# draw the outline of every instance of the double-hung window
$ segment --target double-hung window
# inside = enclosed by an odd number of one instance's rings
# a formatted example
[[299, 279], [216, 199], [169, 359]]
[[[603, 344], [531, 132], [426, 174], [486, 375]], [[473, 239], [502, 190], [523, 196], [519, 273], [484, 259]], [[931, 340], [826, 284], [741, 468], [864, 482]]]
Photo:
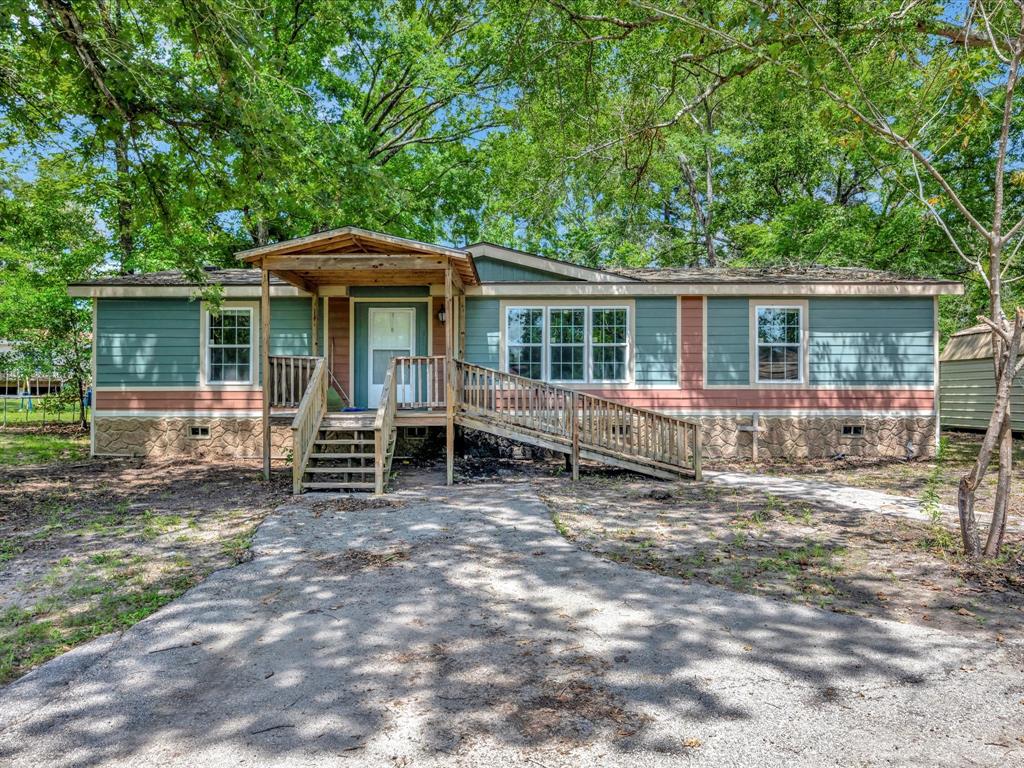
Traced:
[[757, 306], [755, 310], [756, 324], [756, 382], [761, 383], [784, 382], [798, 383], [802, 382], [803, 361], [802, 310], [801, 306]]
[[586, 381], [586, 307], [573, 307], [571, 308], [553, 308], [549, 310], [550, 335], [549, 352], [549, 371], [548, 378], [553, 381], [566, 382], [579, 382]]
[[533, 379], [544, 379], [543, 363], [544, 335], [544, 308], [510, 308], [507, 313], [506, 339], [507, 357], [507, 370], [511, 373]]
[[223, 308], [217, 313], [209, 313], [207, 325], [207, 382], [213, 384], [252, 384], [252, 356], [253, 310], [249, 308]]
[[591, 308], [591, 380], [601, 382], [613, 382], [626, 380], [627, 338], [627, 313], [625, 308]]
[[507, 307], [505, 313], [506, 370], [518, 375], [560, 383], [615, 383], [629, 381], [628, 349], [629, 339], [628, 309], [624, 307], [575, 305], [544, 307]]

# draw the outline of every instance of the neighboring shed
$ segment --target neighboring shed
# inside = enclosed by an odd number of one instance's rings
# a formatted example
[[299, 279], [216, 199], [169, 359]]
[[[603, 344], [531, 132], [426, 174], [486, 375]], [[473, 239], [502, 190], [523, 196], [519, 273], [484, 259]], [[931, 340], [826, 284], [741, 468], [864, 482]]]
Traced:
[[[982, 429], [987, 428], [994, 404], [995, 387], [991, 343], [991, 331], [986, 325], [979, 325], [961, 331], [951, 336], [940, 357], [940, 419], [942, 428], [959, 428]], [[1015, 383], [1011, 401], [1012, 427], [1014, 431], [1024, 431], [1024, 384], [1020, 377]]]

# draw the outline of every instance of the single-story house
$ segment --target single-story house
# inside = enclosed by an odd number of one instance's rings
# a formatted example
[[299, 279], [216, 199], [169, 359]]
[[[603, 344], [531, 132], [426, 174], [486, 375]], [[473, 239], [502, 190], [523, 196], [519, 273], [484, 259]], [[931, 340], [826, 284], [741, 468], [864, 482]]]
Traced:
[[[983, 430], [987, 428], [994, 406], [996, 388], [995, 384], [991, 328], [982, 324], [959, 331], [950, 337], [940, 357], [940, 419], [944, 428]], [[1011, 394], [1011, 423], [1013, 431], [1024, 431], [1024, 376], [1017, 378]]]
[[442, 427], [446, 434], [450, 474], [454, 427], [477, 429], [565, 452], [574, 462], [582, 456], [662, 476], [678, 471], [699, 475], [701, 458], [827, 457], [838, 453], [885, 456], [929, 455], [937, 442], [937, 296], [963, 293], [960, 283], [908, 278], [864, 269], [594, 269], [489, 243], [453, 248], [347, 227], [239, 252], [244, 268], [207, 271], [206, 279], [223, 287], [219, 307], [200, 299], [201, 286], [175, 271], [115, 277], [70, 286], [71, 295], [93, 299], [95, 404], [91, 448], [95, 455], [197, 455], [262, 458], [268, 474], [271, 457], [291, 459], [297, 488], [384, 488], [396, 429]]

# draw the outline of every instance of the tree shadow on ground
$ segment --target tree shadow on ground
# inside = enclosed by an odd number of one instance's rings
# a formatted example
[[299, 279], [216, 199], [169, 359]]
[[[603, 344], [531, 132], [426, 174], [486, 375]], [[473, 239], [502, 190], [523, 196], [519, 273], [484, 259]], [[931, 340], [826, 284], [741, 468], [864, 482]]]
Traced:
[[403, 505], [364, 509], [298, 500], [266, 521], [257, 536], [255, 561], [217, 574], [174, 603], [129, 631], [118, 645], [92, 659], [68, 680], [43, 668], [0, 694], [0, 760], [61, 766], [141, 762], [190, 763], [199, 755], [234, 759], [245, 752], [271, 764], [300, 756], [361, 754], [382, 761], [388, 755], [452, 755], [484, 742], [520, 749], [568, 749], [601, 742], [611, 753], [639, 750], [662, 754], [685, 754], [684, 727], [757, 721], [767, 708], [790, 707], [793, 717], [829, 708], [867, 728], [864, 690], [921, 688], [930, 675], [943, 680], [962, 663], [963, 652], [937, 633], [907, 633], [892, 625], [838, 616], [639, 573], [589, 556], [556, 535], [544, 507], [523, 484], [425, 488], [395, 497]]

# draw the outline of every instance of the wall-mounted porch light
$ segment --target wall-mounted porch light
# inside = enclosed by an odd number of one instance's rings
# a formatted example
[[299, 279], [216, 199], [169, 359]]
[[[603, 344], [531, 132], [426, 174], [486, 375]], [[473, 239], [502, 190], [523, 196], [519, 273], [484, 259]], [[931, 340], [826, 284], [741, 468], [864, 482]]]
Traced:
[[444, 309], [441, 309], [438, 313], [437, 318], [440, 323], [444, 324], [446, 321], [446, 313]]

